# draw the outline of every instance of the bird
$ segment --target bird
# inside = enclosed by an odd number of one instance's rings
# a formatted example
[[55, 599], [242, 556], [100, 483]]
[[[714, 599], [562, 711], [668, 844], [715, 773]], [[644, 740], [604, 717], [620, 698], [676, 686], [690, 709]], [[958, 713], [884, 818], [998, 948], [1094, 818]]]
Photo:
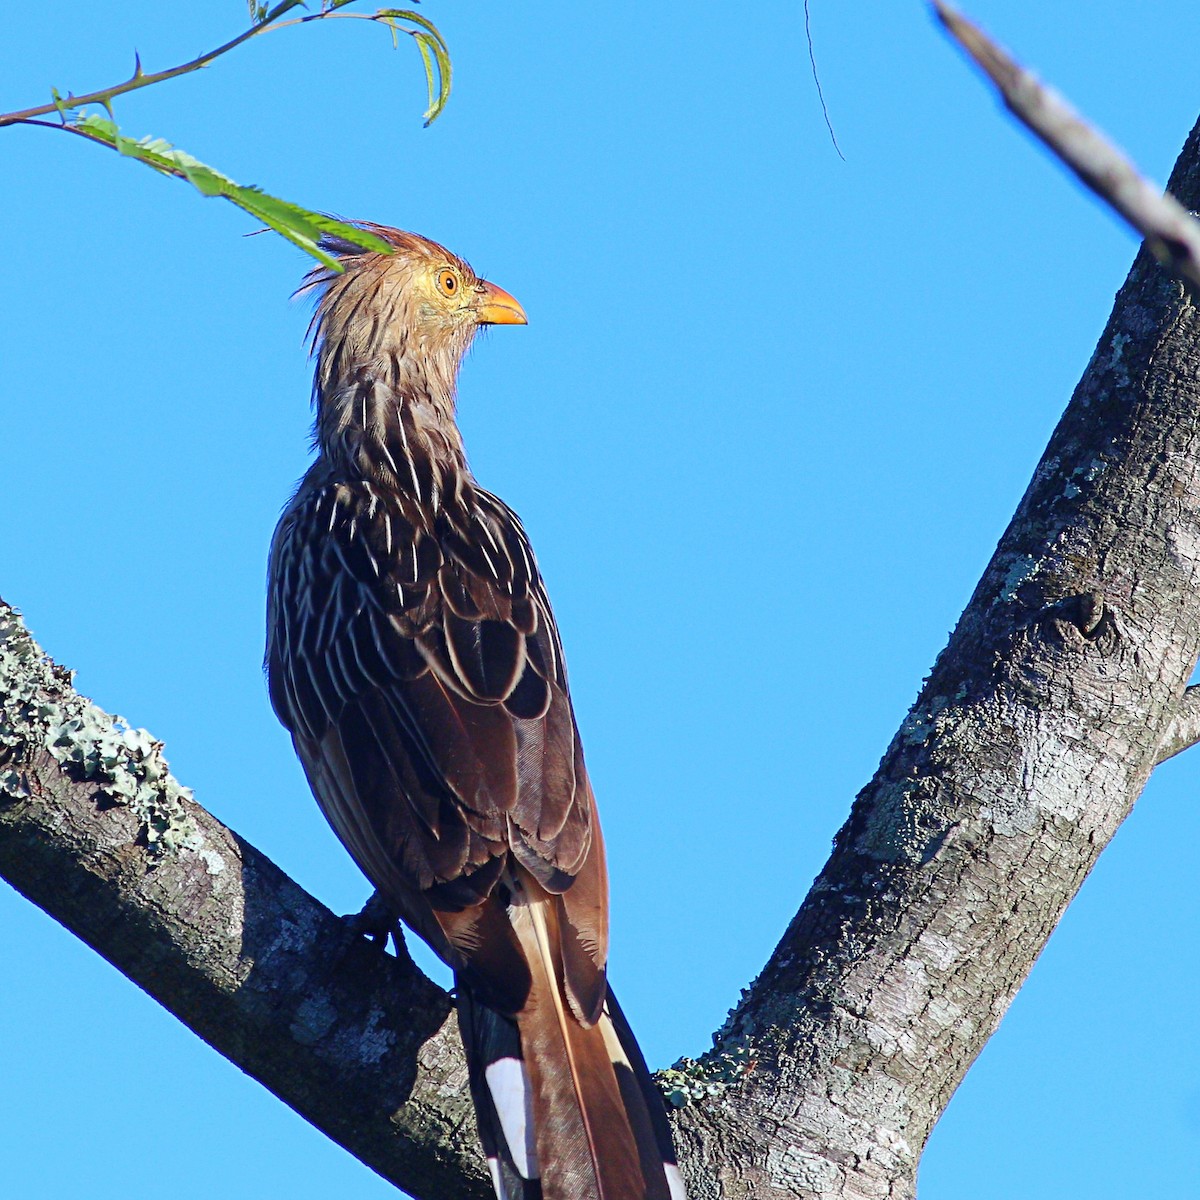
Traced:
[[458, 368], [480, 327], [527, 324], [522, 305], [441, 245], [416, 234], [364, 222], [355, 227], [386, 244], [387, 253], [332, 235], [321, 242], [331, 263], [309, 273], [300, 289], [315, 296], [312, 337], [315, 459], [283, 511], [270, 548], [266, 669], [271, 706], [287, 728], [321, 811], [389, 911], [423, 939], [454, 972], [454, 993], [480, 1138], [498, 1200], [687, 1200], [663, 1102], [607, 980], [608, 887], [602, 836], [570, 695], [561, 639], [533, 551], [518, 515], [474, 480], [455, 417]]

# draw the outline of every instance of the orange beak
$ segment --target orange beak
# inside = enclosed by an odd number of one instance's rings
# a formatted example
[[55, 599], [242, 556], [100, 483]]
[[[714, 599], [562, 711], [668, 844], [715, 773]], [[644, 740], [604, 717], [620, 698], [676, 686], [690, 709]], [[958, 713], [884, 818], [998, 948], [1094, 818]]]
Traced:
[[482, 299], [478, 309], [478, 320], [480, 324], [503, 325], [527, 325], [527, 317], [520, 303], [506, 291], [487, 281], [481, 283]]

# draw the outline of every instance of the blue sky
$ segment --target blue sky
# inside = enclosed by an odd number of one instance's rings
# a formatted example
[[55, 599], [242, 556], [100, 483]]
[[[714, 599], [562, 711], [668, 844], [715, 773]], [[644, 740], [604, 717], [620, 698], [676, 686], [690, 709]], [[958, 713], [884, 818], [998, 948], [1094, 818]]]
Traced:
[[[356, 21], [268, 35], [203, 72], [119, 101], [125, 132], [163, 136], [237, 179], [316, 208], [416, 229], [446, 243], [523, 301], [530, 327], [492, 331], [465, 365], [459, 409], [476, 475], [520, 511], [536, 547], [565, 638], [575, 700], [607, 833], [614, 898], [613, 977], [652, 1065], [699, 1052], [782, 933], [975, 584], [1094, 345], [1136, 242], [1009, 123], [917, 2], [812, 3], [817, 56], [845, 163], [831, 150], [809, 73], [801, 4], [471, 4], [428, 0], [455, 56], [456, 91], [442, 120], [422, 130], [423, 81], [415, 51]], [[265, 552], [279, 509], [306, 462], [309, 382], [305, 303], [288, 301], [306, 260], [234, 209], [78, 140], [32, 129], [0, 130], [6, 256], [0, 299], [5, 518], [0, 524], [1, 591], [89, 696], [163, 738], [172, 767], [199, 799], [337, 912], [357, 909], [367, 888], [320, 818], [267, 702], [260, 672]], [[1196, 961], [1197, 762], [1188, 754], [1160, 770], [1086, 885], [933, 1136], [921, 1173], [922, 1200], [1200, 1195], [1200, 969]], [[7, 886], [0, 890], [0, 1137], [5, 1195], [135, 1200], [396, 1194], [229, 1064]], [[1164, 180], [1200, 105], [1194, 62], [1200, 11], [1181, 0], [977, 0], [969, 10]], [[105, 1], [7, 5], [0, 48], [0, 109], [110, 83], [131, 69], [134, 47], [153, 70], [225, 41], [246, 19], [241, 0], [188, 5]]]

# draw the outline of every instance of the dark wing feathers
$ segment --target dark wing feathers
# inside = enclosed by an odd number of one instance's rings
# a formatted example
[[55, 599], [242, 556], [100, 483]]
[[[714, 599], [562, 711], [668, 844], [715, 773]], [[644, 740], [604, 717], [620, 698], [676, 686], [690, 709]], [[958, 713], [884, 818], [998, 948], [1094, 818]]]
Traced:
[[[588, 815], [578, 788], [575, 727], [569, 703], [561, 693], [554, 692], [544, 715], [539, 721], [519, 724], [517, 767], [520, 784], [514, 816], [519, 827], [531, 838], [553, 842], [562, 830], [571, 812], [576, 812], [587, 821]], [[577, 859], [579, 846], [563, 846], [565, 861], [559, 864], [569, 868]]]
[[406, 689], [406, 698], [413, 716], [427, 740], [444, 784], [450, 788], [465, 811], [500, 822], [515, 802], [517, 783], [515, 767], [515, 737], [512, 725], [499, 706], [464, 703], [430, 673]]
[[[495, 885], [509, 850], [550, 892], [569, 888], [595, 836], [594, 814], [568, 695], [559, 640], [537, 567], [519, 520], [500, 500], [472, 486], [452, 495], [432, 520], [407, 496], [380, 493], [366, 483], [329, 482], [303, 487], [280, 525], [272, 555], [272, 610], [268, 662], [272, 703], [294, 740], [329, 820], [376, 886], [422, 891], [444, 913], [478, 903]], [[479, 953], [473, 928], [461, 921], [446, 937], [463, 953]], [[600, 952], [581, 956], [602, 968], [606, 935], [590, 922], [585, 940]]]
[[524, 635], [509, 622], [491, 619], [466, 619], [447, 608], [444, 614], [445, 643], [458, 679], [465, 684], [472, 698], [484, 703], [501, 703], [509, 696], [519, 681], [525, 666]]

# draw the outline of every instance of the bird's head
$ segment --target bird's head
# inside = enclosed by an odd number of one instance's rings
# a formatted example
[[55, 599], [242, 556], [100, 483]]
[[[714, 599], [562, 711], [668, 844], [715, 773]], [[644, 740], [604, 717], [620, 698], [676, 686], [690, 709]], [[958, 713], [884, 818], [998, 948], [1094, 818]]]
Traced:
[[314, 342], [318, 357], [317, 384], [320, 391], [335, 388], [360, 368], [381, 369], [402, 388], [406, 380], [452, 397], [457, 369], [477, 330], [484, 325], [525, 324], [527, 319], [521, 305], [507, 292], [477, 275], [467, 262], [430, 240], [414, 234], [364, 222], [360, 227], [393, 247], [390, 255], [366, 250], [339, 239], [327, 238], [321, 244], [344, 268], [340, 273], [323, 268], [309, 274], [301, 291], [314, 289], [320, 292], [313, 324]]

